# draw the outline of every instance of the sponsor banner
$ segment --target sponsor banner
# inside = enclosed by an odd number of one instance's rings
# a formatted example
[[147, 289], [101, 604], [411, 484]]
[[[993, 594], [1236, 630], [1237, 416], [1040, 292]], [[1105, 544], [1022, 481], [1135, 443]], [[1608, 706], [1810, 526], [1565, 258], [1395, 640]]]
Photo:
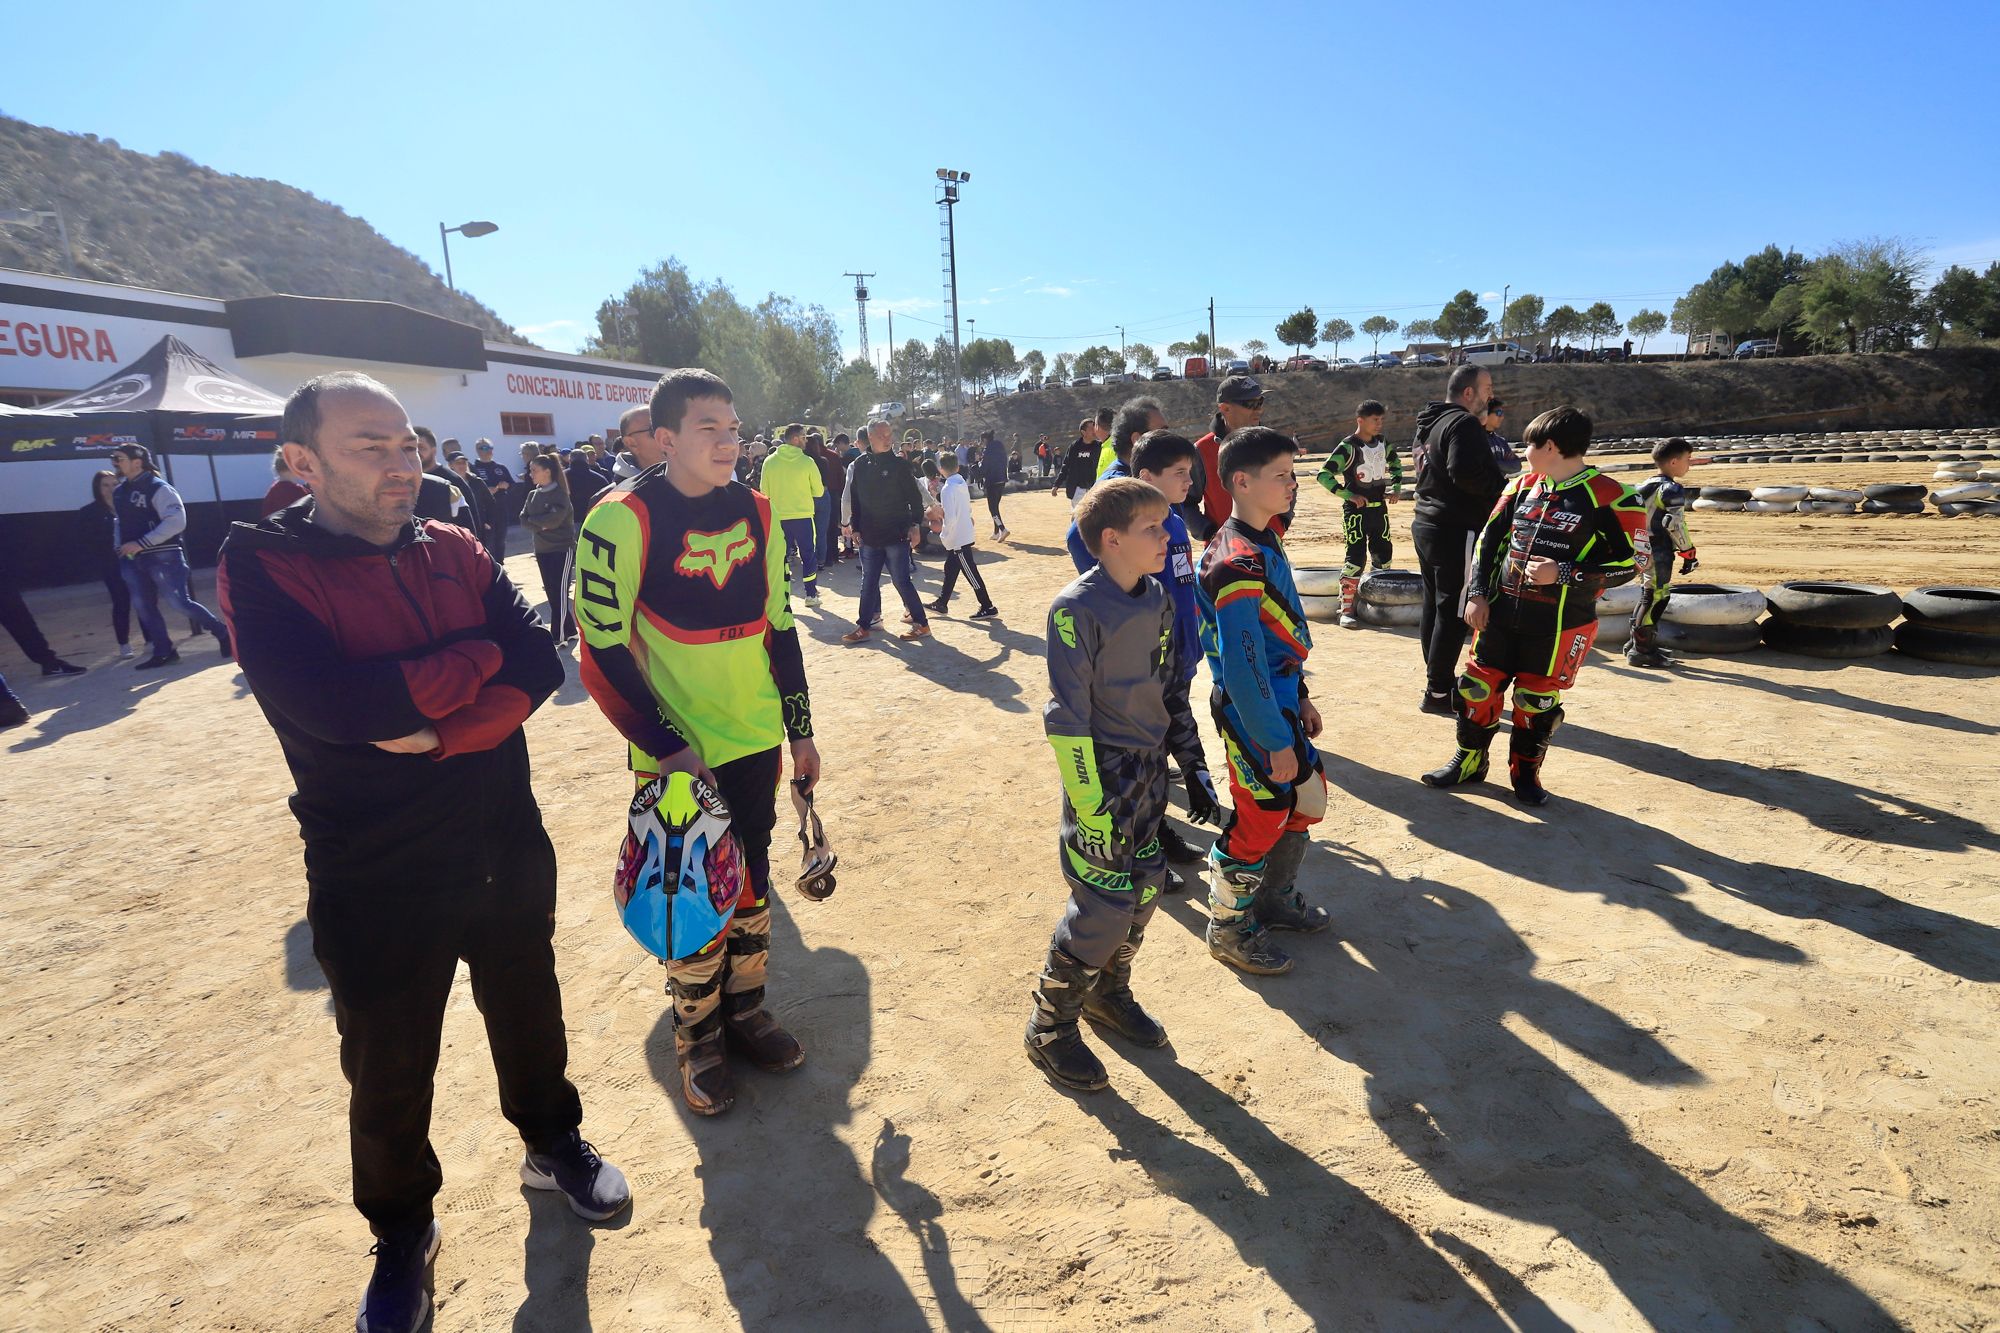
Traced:
[[143, 444], [164, 456], [196, 456], [267, 455], [279, 444], [280, 424], [278, 417], [244, 417], [231, 414], [203, 415], [164, 413], [95, 412], [69, 417], [27, 414], [0, 416], [0, 462], [91, 459], [104, 459], [121, 444]]

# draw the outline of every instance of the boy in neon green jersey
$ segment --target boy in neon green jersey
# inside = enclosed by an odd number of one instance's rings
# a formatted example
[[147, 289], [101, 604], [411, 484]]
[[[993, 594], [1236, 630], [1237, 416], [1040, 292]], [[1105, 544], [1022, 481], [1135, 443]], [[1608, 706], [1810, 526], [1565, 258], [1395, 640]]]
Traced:
[[575, 603], [582, 635], [583, 683], [631, 746], [631, 763], [639, 785], [666, 771], [696, 772], [723, 793], [748, 872], [726, 939], [667, 965], [684, 1099], [695, 1114], [716, 1115], [733, 1105], [734, 1087], [724, 1055], [725, 1043], [767, 1070], [793, 1069], [805, 1052], [763, 1006], [770, 925], [769, 850], [783, 743], [789, 740], [795, 778], [810, 787], [819, 774], [803, 660], [789, 603], [783, 544], [775, 539], [770, 502], [733, 478], [741, 441], [729, 388], [705, 370], [681, 369], [664, 375], [653, 395], [651, 420], [665, 463], [605, 491], [581, 530]]

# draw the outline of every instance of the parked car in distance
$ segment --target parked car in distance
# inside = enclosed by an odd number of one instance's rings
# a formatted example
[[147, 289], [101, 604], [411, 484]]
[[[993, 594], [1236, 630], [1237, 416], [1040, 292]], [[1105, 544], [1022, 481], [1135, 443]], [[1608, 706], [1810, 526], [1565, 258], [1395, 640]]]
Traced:
[[1237, 375], [1246, 375], [1251, 373], [1249, 360], [1241, 358], [1233, 358], [1224, 363], [1222, 367], [1222, 372], [1224, 376]]
[[1190, 380], [1207, 378], [1210, 373], [1210, 364], [1208, 358], [1203, 355], [1191, 355], [1184, 360], [1182, 372], [1183, 378]]
[[1322, 358], [1311, 355], [1297, 355], [1288, 359], [1283, 365], [1283, 369], [1287, 371], [1312, 370], [1328, 370], [1328, 363]]
[[1396, 353], [1381, 353], [1362, 357], [1352, 363], [1356, 368], [1368, 369], [1391, 368], [1403, 365], [1402, 359]]
[[1164, 365], [1154, 367], [1149, 378], [1153, 381], [1169, 381], [1175, 378], [1172, 368]]
[[1513, 340], [1467, 345], [1461, 352], [1461, 364], [1480, 366], [1501, 365], [1532, 362], [1533, 353]]
[[1073, 377], [1069, 382], [1070, 387], [1074, 388], [1083, 387], [1090, 387], [1093, 383], [1092, 377], [1086, 375]]
[[1348, 369], [1355, 368], [1358, 364], [1355, 358], [1341, 357], [1330, 359], [1330, 364], [1333, 369]]
[[870, 418], [880, 418], [892, 421], [907, 414], [905, 404], [899, 401], [887, 401], [875, 405], [870, 408], [868, 414]]
[[1734, 355], [1736, 359], [1749, 359], [1757, 357], [1770, 357], [1778, 355], [1778, 344], [1772, 339], [1753, 339], [1744, 341], [1737, 346]]
[[1406, 364], [1424, 367], [1443, 366], [1448, 364], [1445, 357], [1433, 353], [1421, 352], [1404, 359], [1400, 364]]

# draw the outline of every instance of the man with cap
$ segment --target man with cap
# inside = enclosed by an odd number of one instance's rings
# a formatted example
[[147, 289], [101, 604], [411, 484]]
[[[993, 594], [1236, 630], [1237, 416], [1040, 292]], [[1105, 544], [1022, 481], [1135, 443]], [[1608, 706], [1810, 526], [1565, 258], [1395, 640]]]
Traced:
[[477, 522], [467, 489], [462, 488], [441, 457], [437, 440], [430, 427], [414, 426], [423, 474], [420, 480], [414, 514], [421, 519], [434, 519], [455, 524], [469, 531], [477, 532]]
[[482, 438], [476, 442], [476, 457], [471, 464], [471, 470], [488, 489], [492, 502], [488, 509], [489, 535], [487, 543], [496, 560], [505, 559], [508, 532], [513, 520], [516, 505], [515, 478], [509, 469], [495, 460], [494, 447], [490, 439]]
[[1210, 432], [1195, 442], [1200, 461], [1198, 474], [1182, 511], [1195, 541], [1204, 542], [1231, 516], [1232, 506], [1229, 492], [1220, 479], [1219, 460], [1221, 445], [1233, 431], [1260, 424], [1265, 392], [1259, 381], [1248, 375], [1231, 375], [1218, 385], [1216, 414]]

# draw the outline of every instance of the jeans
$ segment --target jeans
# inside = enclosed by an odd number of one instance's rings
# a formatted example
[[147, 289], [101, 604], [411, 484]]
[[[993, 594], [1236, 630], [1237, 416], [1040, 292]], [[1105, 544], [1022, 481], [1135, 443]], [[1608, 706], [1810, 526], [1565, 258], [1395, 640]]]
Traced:
[[224, 638], [227, 634], [222, 622], [213, 613], [192, 598], [188, 589], [189, 571], [184, 552], [175, 546], [143, 552], [124, 561], [122, 572], [145, 638], [156, 657], [175, 653], [174, 643], [165, 621], [165, 612], [174, 609], [187, 616], [197, 629]]
[[780, 519], [780, 525], [787, 552], [788, 572], [801, 578], [804, 595], [809, 598], [817, 597], [816, 574], [818, 565], [815, 520], [810, 518]]
[[1420, 637], [1427, 674], [1427, 690], [1434, 695], [1448, 695], [1455, 689], [1459, 658], [1469, 630], [1463, 619], [1466, 586], [1469, 576], [1476, 533], [1465, 529], [1442, 527], [1426, 523], [1412, 523], [1412, 537], [1419, 561], [1425, 591], [1420, 620]]
[[886, 546], [862, 544], [862, 583], [858, 621], [862, 628], [870, 628], [881, 613], [880, 579], [886, 564], [891, 579], [913, 622], [917, 625], [928, 625], [927, 617], [914, 585], [912, 552], [906, 541]]
[[815, 511], [814, 520], [818, 543], [817, 557], [819, 566], [823, 568], [836, 563], [838, 536], [837, 525], [835, 521], [838, 497], [830, 492], [815, 498]]

